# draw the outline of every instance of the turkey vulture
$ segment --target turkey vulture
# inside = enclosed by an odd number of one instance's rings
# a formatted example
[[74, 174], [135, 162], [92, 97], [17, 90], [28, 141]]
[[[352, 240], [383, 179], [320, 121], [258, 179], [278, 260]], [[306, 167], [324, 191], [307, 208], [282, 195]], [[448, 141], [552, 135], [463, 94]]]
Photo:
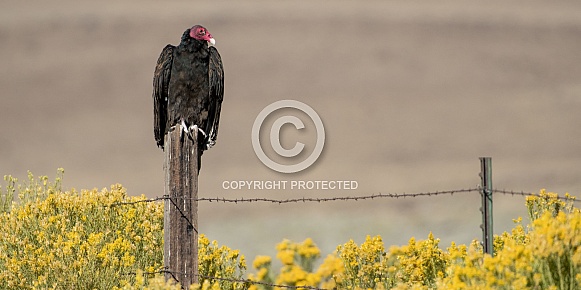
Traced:
[[224, 76], [222, 63], [220, 55], [214, 46], [215, 40], [205, 27], [196, 25], [183, 33], [180, 44], [176, 46], [169, 44], [165, 47], [158, 58], [153, 81], [154, 119], [154, 134], [158, 147], [164, 148], [164, 137], [172, 126], [178, 125], [189, 134], [194, 126], [199, 127], [200, 154], [215, 144], [218, 131], [219, 119], [224, 90]]

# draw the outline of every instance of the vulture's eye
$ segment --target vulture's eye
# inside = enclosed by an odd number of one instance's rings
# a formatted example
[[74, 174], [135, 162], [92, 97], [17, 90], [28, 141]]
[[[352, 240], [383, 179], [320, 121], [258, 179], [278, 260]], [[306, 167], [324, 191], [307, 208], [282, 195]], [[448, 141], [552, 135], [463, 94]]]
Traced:
[[202, 28], [199, 32], [200, 35], [205, 35], [206, 33], [207, 32], [203, 29]]

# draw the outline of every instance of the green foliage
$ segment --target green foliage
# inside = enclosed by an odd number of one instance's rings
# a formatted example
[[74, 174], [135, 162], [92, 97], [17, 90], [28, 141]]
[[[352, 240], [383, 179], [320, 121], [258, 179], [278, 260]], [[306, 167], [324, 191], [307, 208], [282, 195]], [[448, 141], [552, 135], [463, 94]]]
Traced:
[[4, 179], [7, 184], [6, 186], [6, 190], [4, 191], [0, 185], [0, 214], [5, 213], [10, 211], [14, 199], [15, 189], [15, 184], [18, 180], [9, 175], [5, 175]]
[[[4, 179], [7, 184], [4, 191], [0, 185], [0, 213], [9, 212], [14, 202], [14, 198], [17, 196], [21, 203], [33, 202], [43, 200], [49, 195], [63, 191], [61, 190], [62, 178], [64, 174], [64, 169], [60, 167], [57, 171], [57, 176], [54, 182], [50, 182], [47, 176], [41, 176], [35, 179], [32, 173], [28, 171], [28, 180], [22, 184], [18, 183], [18, 179], [13, 177], [10, 175], [5, 175]], [[18, 192], [15, 196], [16, 190]]]

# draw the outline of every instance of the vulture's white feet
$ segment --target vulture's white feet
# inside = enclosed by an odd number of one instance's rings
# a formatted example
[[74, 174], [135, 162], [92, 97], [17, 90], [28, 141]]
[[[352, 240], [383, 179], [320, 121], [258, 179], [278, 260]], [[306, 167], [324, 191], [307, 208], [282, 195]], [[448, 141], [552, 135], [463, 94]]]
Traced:
[[206, 150], [211, 148], [215, 145], [215, 141], [211, 140], [207, 140], [209, 141], [206, 143]]
[[199, 132], [203, 134], [202, 135], [206, 138], [207, 138], [207, 133], [206, 135], [205, 131], [200, 128], [197, 127], [197, 125], [192, 126], [190, 127], [192, 131], [194, 126], [195, 127], [196, 127]]
[[[206, 150], [214, 146], [215, 142], [211, 140], [209, 140], [208, 135], [203, 129], [199, 128], [198, 127], [198, 132], [200, 132], [204, 137], [205, 142], [206, 140], [205, 149]], [[194, 126], [196, 126], [195, 124]]]
[[189, 133], [187, 125], [185, 124], [185, 120], [182, 119], [181, 122], [180, 126], [183, 131], [183, 132], [188, 133]]

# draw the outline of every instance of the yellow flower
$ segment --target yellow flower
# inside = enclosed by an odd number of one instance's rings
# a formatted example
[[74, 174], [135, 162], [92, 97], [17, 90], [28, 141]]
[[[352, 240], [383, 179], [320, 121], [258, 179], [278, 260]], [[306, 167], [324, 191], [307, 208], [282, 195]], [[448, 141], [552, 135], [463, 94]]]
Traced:
[[292, 251], [286, 250], [277, 253], [277, 258], [285, 265], [292, 265], [294, 262], [294, 252]]
[[253, 263], [253, 267], [256, 269], [260, 269], [261, 268], [270, 266], [271, 262], [271, 258], [268, 256], [257, 256], [254, 261]]

